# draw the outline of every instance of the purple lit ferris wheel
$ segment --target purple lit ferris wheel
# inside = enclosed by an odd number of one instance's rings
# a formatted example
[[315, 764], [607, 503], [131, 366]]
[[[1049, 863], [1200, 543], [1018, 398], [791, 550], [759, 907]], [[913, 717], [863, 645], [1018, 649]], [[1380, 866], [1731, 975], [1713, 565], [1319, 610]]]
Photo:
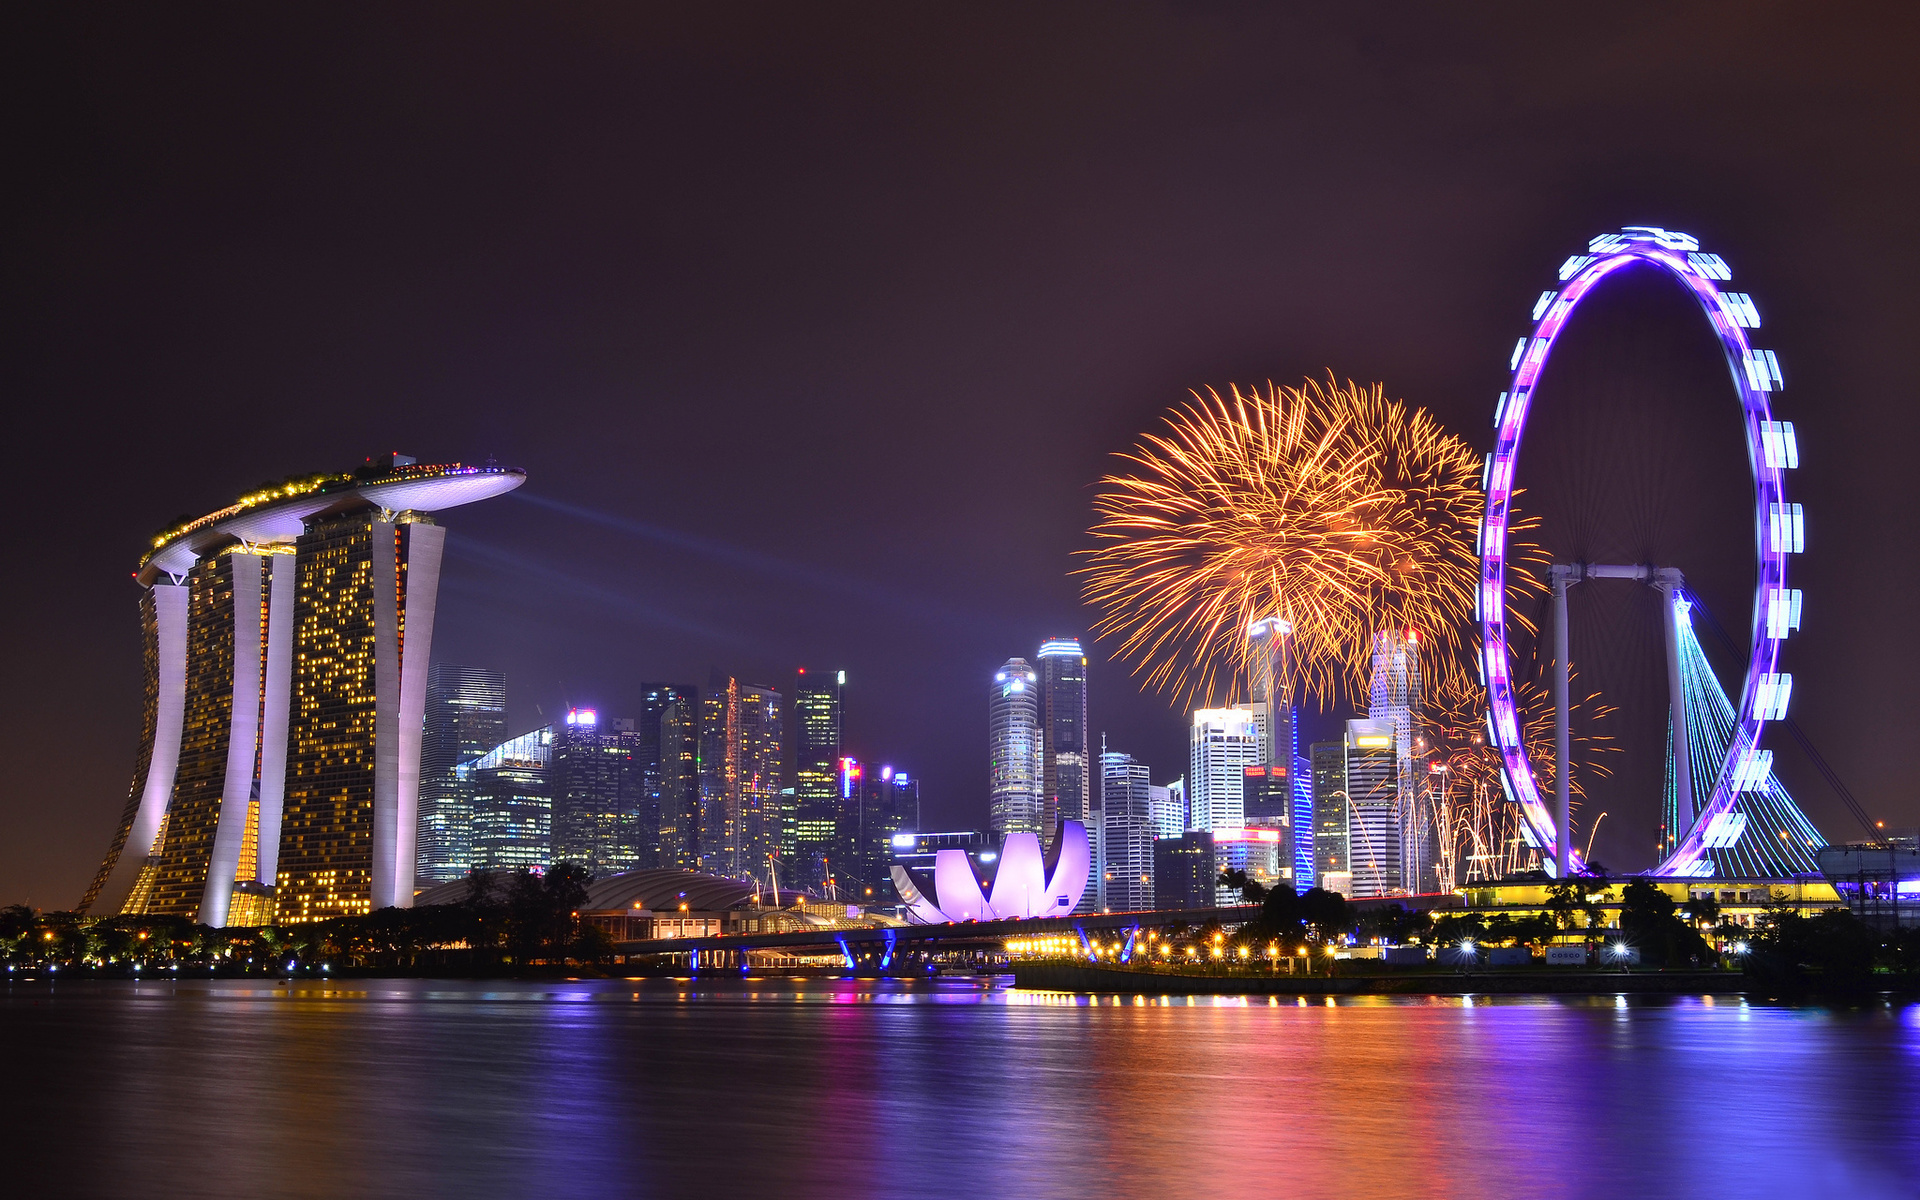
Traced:
[[[1720, 256], [1702, 252], [1692, 235], [1634, 225], [1590, 240], [1586, 253], [1570, 256], [1559, 269], [1560, 286], [1542, 293], [1534, 308], [1532, 333], [1514, 347], [1510, 388], [1500, 397], [1494, 418], [1496, 440], [1485, 466], [1486, 508], [1480, 537], [1481, 575], [1477, 606], [1482, 632], [1480, 669], [1489, 699], [1488, 732], [1502, 759], [1502, 781], [1551, 871], [1580, 868], [1579, 855], [1560, 843], [1568, 817], [1564, 795], [1551, 812], [1540, 795], [1517, 712], [1505, 623], [1507, 536], [1515, 470], [1531, 396], [1560, 332], [1581, 300], [1613, 272], [1638, 261], [1660, 267], [1687, 288], [1699, 303], [1721, 342], [1743, 414], [1755, 494], [1755, 533], [1758, 564], [1750, 656], [1728, 744], [1706, 801], [1653, 874], [1673, 877], [1711, 872], [1709, 852], [1727, 841], [1741, 795], [1770, 787], [1771, 753], [1759, 747], [1766, 722], [1784, 718], [1793, 680], [1777, 670], [1781, 644], [1799, 622], [1800, 595], [1787, 587], [1787, 556], [1804, 548], [1802, 506], [1786, 502], [1784, 473], [1798, 465], [1798, 447], [1792, 425], [1773, 420], [1769, 397], [1783, 386], [1776, 354], [1752, 347], [1747, 332], [1760, 324], [1750, 296], [1721, 289], [1732, 273]], [[1665, 620], [1687, 622], [1687, 601], [1669, 588]]]

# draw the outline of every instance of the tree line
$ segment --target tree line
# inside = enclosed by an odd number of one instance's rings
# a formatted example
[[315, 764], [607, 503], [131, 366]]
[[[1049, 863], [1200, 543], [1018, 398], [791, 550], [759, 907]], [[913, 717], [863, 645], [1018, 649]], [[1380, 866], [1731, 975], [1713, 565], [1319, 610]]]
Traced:
[[20, 905], [0, 909], [0, 962], [14, 971], [53, 968], [121, 974], [184, 970], [241, 973], [314, 969], [481, 973], [612, 962], [612, 943], [604, 932], [577, 919], [592, 876], [582, 865], [562, 862], [546, 871], [476, 872], [469, 877], [469, 895], [459, 903], [377, 911], [307, 923], [214, 929], [180, 916], [118, 916], [95, 918], [68, 912], [37, 913]]
[[1711, 895], [1678, 902], [1645, 877], [1632, 877], [1619, 886], [1617, 926], [1605, 925], [1609, 905], [1615, 903], [1615, 883], [1598, 864], [1579, 876], [1547, 882], [1542, 912], [1524, 915], [1474, 912], [1433, 914], [1390, 903], [1359, 914], [1339, 895], [1314, 888], [1302, 894], [1286, 884], [1266, 888], [1239, 870], [1223, 871], [1219, 881], [1261, 907], [1261, 915], [1242, 929], [1236, 940], [1258, 943], [1276, 939], [1285, 947], [1346, 938], [1443, 946], [1468, 941], [1481, 945], [1527, 945], [1537, 948], [1571, 936], [1586, 941], [1619, 940], [1636, 949], [1642, 963], [1652, 966], [1712, 966], [1734, 961], [1757, 991], [1779, 995], [1815, 992], [1841, 994], [1875, 990], [1920, 988], [1920, 927], [1879, 931], [1840, 907], [1807, 914], [1782, 890], [1775, 892], [1751, 927], [1731, 920]]

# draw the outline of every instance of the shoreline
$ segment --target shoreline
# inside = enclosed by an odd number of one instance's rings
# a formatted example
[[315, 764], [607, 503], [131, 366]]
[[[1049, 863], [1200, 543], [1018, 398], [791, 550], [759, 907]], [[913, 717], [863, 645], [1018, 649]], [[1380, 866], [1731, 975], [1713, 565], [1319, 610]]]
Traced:
[[1453, 972], [1410, 971], [1406, 973], [1357, 976], [1215, 976], [1187, 975], [1064, 962], [1017, 962], [1012, 969], [1017, 988], [1045, 991], [1161, 995], [1310, 995], [1616, 994], [1747, 993], [1752, 981], [1739, 972], [1713, 969], [1635, 972], [1584, 970], [1536, 970]]

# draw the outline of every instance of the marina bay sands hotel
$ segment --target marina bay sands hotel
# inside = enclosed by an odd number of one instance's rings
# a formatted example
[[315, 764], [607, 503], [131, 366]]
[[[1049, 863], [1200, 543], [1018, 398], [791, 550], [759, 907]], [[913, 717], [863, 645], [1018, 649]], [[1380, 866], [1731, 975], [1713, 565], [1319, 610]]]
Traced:
[[293, 478], [156, 536], [137, 573], [145, 662], [145, 728], [126, 808], [108, 852], [80, 907], [98, 914], [174, 914], [214, 926], [308, 921], [412, 904], [421, 732], [444, 536], [433, 513], [505, 493], [524, 482], [524, 471], [493, 466], [427, 465], [393, 454], [352, 473]]

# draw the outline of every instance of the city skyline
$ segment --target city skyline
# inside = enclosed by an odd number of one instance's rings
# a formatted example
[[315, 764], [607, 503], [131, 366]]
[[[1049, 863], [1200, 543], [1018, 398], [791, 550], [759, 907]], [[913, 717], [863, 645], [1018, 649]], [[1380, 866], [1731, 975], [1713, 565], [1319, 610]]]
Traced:
[[[1902, 636], [1920, 575], [1920, 524], [1907, 515], [1920, 184], [1920, 9], [1689, 1], [1632, 9], [1496, 4], [426, 4], [390, 6], [23, 4], [0, 10], [10, 69], [0, 357], [11, 440], [0, 694], [0, 1034], [19, 1195], [835, 1195], [1632, 1197], [1915, 1194], [1920, 1132], [1906, 1094], [1920, 1050], [1920, 797], [1906, 779], [1920, 640]], [[1730, 1099], [1743, 1118], [1732, 1138], [1698, 1120]]]
[[[917, 768], [929, 810], [958, 823], [977, 777], [974, 681], [1017, 648], [1091, 623], [1068, 574], [1085, 542], [1090, 481], [1191, 387], [1341, 374], [1426, 406], [1482, 447], [1519, 318], [1571, 244], [1631, 221], [1691, 230], [1729, 257], [1795, 375], [1812, 530], [1801, 570], [1813, 620], [1791, 653], [1805, 731], [1892, 826], [1920, 820], [1890, 754], [1916, 649], [1866, 634], [1894, 626], [1917, 560], [1887, 492], [1915, 417], [1899, 404], [1904, 362], [1869, 322], [1836, 320], [1820, 296], [1904, 323], [1904, 226], [1891, 217], [1911, 167], [1882, 155], [1884, 117], [1905, 103], [1892, 76], [1850, 70], [1851, 85], [1895, 94], [1867, 104], [1788, 46], [1887, 43], [1797, 17], [1735, 30], [1677, 15], [1676, 27], [1732, 39], [1699, 63], [1658, 62], [1633, 100], [1577, 84], [1514, 27], [1459, 41], [1433, 13], [1375, 40], [1277, 18], [1215, 24], [1133, 12], [1108, 43], [1017, 42], [1026, 71], [981, 73], [1009, 52], [998, 31], [921, 16], [885, 31], [827, 23], [774, 65], [709, 30], [609, 28], [603, 41], [705, 65], [742, 107], [716, 112], [673, 75], [565, 60], [504, 81], [475, 47], [395, 31], [448, 73], [446, 106], [361, 43], [307, 75], [255, 70], [146, 13], [124, 59], [70, 30], [35, 65], [54, 104], [28, 159], [16, 295], [37, 323], [18, 352], [25, 490], [55, 496], [85, 536], [45, 544], [47, 586], [8, 597], [11, 627], [28, 630], [0, 717], [45, 744], [0, 803], [17, 835], [0, 847], [0, 894], [61, 906], [112, 835], [134, 765], [134, 738], [82, 745], [67, 713], [105, 730], [137, 728], [143, 702], [126, 559], [175, 513], [213, 510], [282, 465], [357, 461], [373, 447], [526, 466], [532, 486], [463, 519], [445, 564], [445, 655], [519, 680], [510, 727], [537, 728], [574, 702], [634, 713], [644, 680], [704, 681], [712, 665], [776, 685], [802, 663], [842, 666], [894, 700], [874, 717], [876, 744]], [[1558, 542], [1595, 561], [1678, 563], [1722, 620], [1745, 610], [1745, 459], [1726, 427], [1724, 372], [1685, 297], [1627, 279], [1599, 298], [1554, 361], [1567, 378], [1530, 437], [1525, 483]], [[1628, 598], [1575, 600], [1584, 679], [1622, 707], [1620, 771], [1596, 791], [1597, 857], [1621, 870], [1645, 864], [1658, 827], [1662, 743], [1653, 639], [1602, 636]], [[1101, 680], [1090, 723], [1155, 766], [1181, 758], [1183, 717], [1135, 687], [1101, 641], [1082, 640]], [[1247, 79], [1311, 46], [1303, 87], [1250, 96], [1185, 87], [1157, 48]], [[1779, 770], [1818, 827], [1838, 835], [1850, 818], [1791, 744]], [[1411, 106], [1390, 86], [1316, 125], [1301, 97], [1351, 92], [1355, 69], [1441, 99]], [[1638, 52], [1621, 30], [1576, 42], [1604, 76]], [[1604, 532], [1571, 519], [1579, 479], [1627, 520]], [[731, 146], [781, 185], [744, 191], [712, 147]], [[1427, 46], [1463, 77], [1503, 81], [1490, 96], [1435, 83]], [[285, 139], [262, 143], [240, 114], [286, 107]], [[1063, 223], [1049, 197], [1066, 188], [1092, 205], [1088, 219]], [[363, 111], [402, 115], [334, 138], [331, 122]], [[1332, 737], [1343, 714], [1307, 713], [1302, 743]], [[1599, 477], [1571, 469], [1594, 443], [1615, 447]], [[1524, 97], [1551, 97], [1552, 120], [1518, 121]], [[1201, 150], [1230, 127], [1234, 170]], [[544, 188], [549, 151], [582, 166]], [[1516, 193], [1514, 163], [1542, 185]], [[616, 100], [585, 102], [581, 78]]]
[[[149, 730], [122, 828], [83, 903], [142, 913], [193, 914], [204, 923], [311, 919], [411, 901], [414, 886], [380, 876], [400, 863], [421, 888], [478, 869], [575, 863], [595, 877], [678, 863], [741, 880], [783, 870], [790, 885], [887, 903], [887, 848], [894, 833], [924, 831], [919, 774], [902, 772], [846, 755], [845, 670], [797, 676], [790, 697], [712, 668], [705, 694], [687, 685], [647, 684], [642, 722], [583, 707], [514, 740], [504, 737], [507, 693], [501, 671], [397, 656], [403, 643], [429, 654], [444, 532], [424, 513], [514, 489], [523, 475], [494, 468], [422, 467], [395, 453], [348, 475], [295, 478], [157, 536], [137, 578], [149, 588], [141, 611], [148, 646]], [[1366, 718], [1347, 719], [1337, 804], [1308, 773], [1287, 685], [1285, 621], [1253, 623], [1244, 678], [1228, 670], [1236, 705], [1193, 709], [1186, 777], [1167, 781], [1191, 800], [1182, 832], [1209, 832], [1216, 861], [1261, 883], [1329, 884], [1362, 898], [1434, 890], [1421, 639], [1413, 629], [1374, 632]], [[1151, 768], [1125, 753], [1090, 756], [1088, 659], [1075, 637], [1044, 639], [1034, 659], [1009, 658], [989, 683], [986, 827], [1001, 837], [1028, 832], [1047, 840], [1061, 819], [1085, 821], [1090, 849], [1082, 910], [1109, 910], [1108, 882], [1133, 904], [1152, 889], [1150, 840], [1166, 824], [1152, 798]], [[317, 850], [305, 835], [312, 821], [314, 763], [372, 764], [368, 829], [327, 827]], [[395, 537], [400, 612], [382, 617], [379, 554], [368, 567], [368, 532]], [[237, 768], [254, 780], [244, 819], [220, 798], [234, 792]], [[155, 857], [122, 862], [122, 845], [150, 837]], [[1393, 751], [1385, 788], [1370, 765], [1383, 744]], [[375, 710], [354, 714], [360, 692], [371, 699], [380, 680]], [[301, 700], [289, 725], [288, 679]], [[382, 773], [398, 797], [381, 803]], [[1110, 789], [1122, 808], [1102, 814]], [[1314, 832], [1334, 835], [1317, 854]]]

